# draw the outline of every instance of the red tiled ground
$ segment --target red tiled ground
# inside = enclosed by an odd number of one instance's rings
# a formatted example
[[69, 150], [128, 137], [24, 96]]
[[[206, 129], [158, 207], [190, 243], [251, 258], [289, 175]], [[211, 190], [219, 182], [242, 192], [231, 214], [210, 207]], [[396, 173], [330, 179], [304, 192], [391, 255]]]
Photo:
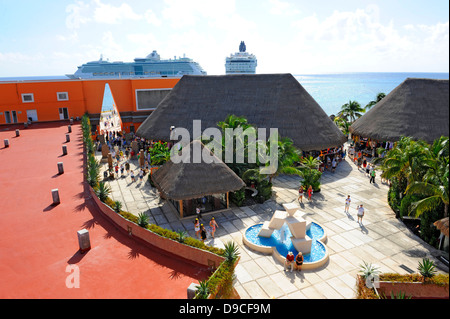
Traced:
[[[209, 273], [206, 269], [138, 242], [119, 230], [96, 210], [83, 182], [83, 157], [80, 124], [74, 124], [70, 142], [66, 144], [67, 123], [33, 124], [31, 128], [25, 129], [18, 125], [22, 136], [15, 138], [14, 126], [7, 131], [0, 126], [0, 298], [186, 298], [186, 290], [190, 283], [205, 279]], [[92, 249], [83, 255], [78, 252], [77, 231], [84, 228], [89, 230]], [[66, 279], [71, 273], [65, 271], [69, 264], [76, 264], [80, 271], [80, 288], [66, 288]], [[55, 188], [59, 189], [61, 204], [53, 208], [51, 192]], [[57, 174], [57, 162], [63, 162], [65, 172], [61, 175]], [[4, 148], [3, 142], [6, 137], [10, 140], [10, 148]], [[69, 154], [62, 157], [62, 147], [65, 143]]]

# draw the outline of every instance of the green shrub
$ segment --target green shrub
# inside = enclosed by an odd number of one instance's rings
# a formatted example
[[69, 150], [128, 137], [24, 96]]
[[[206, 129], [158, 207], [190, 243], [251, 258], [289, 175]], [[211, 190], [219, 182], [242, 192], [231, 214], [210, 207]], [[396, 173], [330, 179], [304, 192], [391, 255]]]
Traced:
[[437, 272], [437, 270], [435, 268], [434, 262], [429, 260], [428, 258], [423, 258], [422, 262], [419, 262], [418, 270], [423, 277], [427, 279], [432, 278]]
[[109, 195], [111, 191], [110, 187], [103, 182], [99, 182], [97, 188], [95, 189], [94, 190], [96, 194], [102, 202], [105, 202]]
[[240, 189], [240, 190], [233, 192], [230, 193], [230, 198], [233, 203], [240, 207], [243, 203], [245, 199], [245, 188]]
[[137, 224], [142, 227], [146, 228], [148, 224], [149, 218], [150, 217], [146, 214], [142, 212], [140, 212], [137, 217], [138, 217], [138, 221]]

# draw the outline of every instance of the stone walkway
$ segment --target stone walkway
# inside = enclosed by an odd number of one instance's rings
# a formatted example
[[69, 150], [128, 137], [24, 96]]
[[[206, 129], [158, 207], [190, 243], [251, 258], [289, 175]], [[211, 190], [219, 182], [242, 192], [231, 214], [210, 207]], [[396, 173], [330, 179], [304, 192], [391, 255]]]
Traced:
[[[356, 276], [363, 261], [378, 265], [382, 272], [393, 272], [405, 274], [410, 270], [417, 272], [418, 263], [426, 256], [436, 263], [439, 272], [449, 271], [435, 256], [439, 255], [438, 251], [413, 234], [397, 219], [387, 203], [387, 185], [381, 183], [378, 175], [375, 184], [369, 184], [369, 178], [348, 159], [338, 165], [335, 173], [325, 172], [321, 179], [321, 191], [314, 194], [310, 202], [304, 198], [300, 208], [304, 212], [307, 220], [317, 222], [324, 226], [328, 238], [326, 243], [330, 256], [329, 261], [319, 269], [291, 273], [284, 271], [282, 264], [275, 260], [272, 256], [253, 251], [243, 245], [242, 237], [247, 227], [269, 220], [276, 209], [282, 209], [281, 203], [296, 202], [300, 178], [296, 176], [280, 176], [273, 180], [275, 197], [264, 203], [246, 207], [233, 207], [227, 211], [210, 214], [205, 214], [203, 224], [208, 225], [210, 219], [213, 215], [219, 225], [215, 239], [208, 238], [206, 244], [222, 247], [227, 242], [233, 240], [239, 245], [241, 259], [236, 268], [236, 278], [235, 287], [242, 299], [273, 298], [351, 299], [355, 297], [356, 287]], [[107, 182], [112, 190], [111, 198], [123, 202], [123, 209], [135, 214], [144, 212], [150, 217], [150, 222], [175, 231], [184, 230], [194, 237], [193, 217], [181, 219], [165, 202], [160, 200], [156, 191], [147, 182], [147, 176], [140, 182], [131, 182], [130, 176]], [[357, 222], [356, 206], [362, 203], [366, 209], [362, 225]], [[347, 195], [351, 196], [352, 201], [348, 215], [344, 211], [344, 202]], [[131, 160], [132, 170], [137, 164], [137, 160]]]

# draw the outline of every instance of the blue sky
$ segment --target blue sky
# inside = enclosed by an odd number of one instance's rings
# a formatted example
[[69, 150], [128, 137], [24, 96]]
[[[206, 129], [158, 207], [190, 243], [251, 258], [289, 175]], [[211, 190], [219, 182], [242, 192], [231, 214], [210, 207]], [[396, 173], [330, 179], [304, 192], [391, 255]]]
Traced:
[[77, 66], [88, 61], [99, 60], [100, 54], [112, 61], [131, 61], [136, 57], [143, 57], [156, 49], [163, 59], [185, 54], [201, 64], [208, 74], [225, 74], [225, 57], [237, 51], [240, 41], [245, 40], [247, 51], [256, 55], [258, 60], [257, 73], [281, 73], [304, 74], [354, 72], [449, 72], [449, 5], [447, 0], [372, 0], [319, 0], [315, 1], [285, 0], [163, 0], [158, 1], [148, 0], [60, 0], [0, 0], [0, 77], [18, 76], [62, 75], [75, 72]]

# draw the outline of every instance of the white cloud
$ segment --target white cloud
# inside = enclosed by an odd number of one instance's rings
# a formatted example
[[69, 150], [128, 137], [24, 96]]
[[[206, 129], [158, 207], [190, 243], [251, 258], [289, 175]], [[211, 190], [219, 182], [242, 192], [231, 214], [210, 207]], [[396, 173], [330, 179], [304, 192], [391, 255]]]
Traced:
[[66, 25], [68, 29], [72, 30], [80, 28], [81, 25], [86, 23], [91, 20], [88, 16], [89, 11], [90, 7], [89, 4], [85, 4], [83, 1], [76, 1], [75, 3], [71, 4], [69, 4], [66, 8], [66, 13], [69, 13], [67, 17], [66, 18]]
[[149, 9], [145, 12], [144, 16], [147, 22], [153, 25], [158, 27], [162, 25], [162, 22], [156, 15], [153, 11]]
[[93, 0], [97, 6], [94, 12], [94, 17], [95, 21], [100, 23], [115, 24], [120, 22], [120, 21], [129, 19], [132, 20], [139, 20], [143, 18], [142, 16], [134, 12], [132, 8], [126, 3], [122, 3], [120, 6], [116, 7], [109, 4], [105, 4], [100, 1], [102, 0]]
[[163, 9], [162, 13], [164, 20], [169, 21], [171, 28], [182, 28], [195, 25], [205, 20], [212, 21], [218, 19], [222, 19], [222, 17], [227, 16], [235, 12], [235, 0], [219, 0], [215, 1], [205, 0], [192, 0], [188, 1], [184, 0], [165, 0], [166, 7]]
[[269, 0], [268, 4], [269, 6], [269, 11], [271, 14], [278, 15], [286, 16], [287, 15], [295, 15], [300, 13], [300, 10], [299, 10], [292, 4], [288, 2], [279, 0]]

